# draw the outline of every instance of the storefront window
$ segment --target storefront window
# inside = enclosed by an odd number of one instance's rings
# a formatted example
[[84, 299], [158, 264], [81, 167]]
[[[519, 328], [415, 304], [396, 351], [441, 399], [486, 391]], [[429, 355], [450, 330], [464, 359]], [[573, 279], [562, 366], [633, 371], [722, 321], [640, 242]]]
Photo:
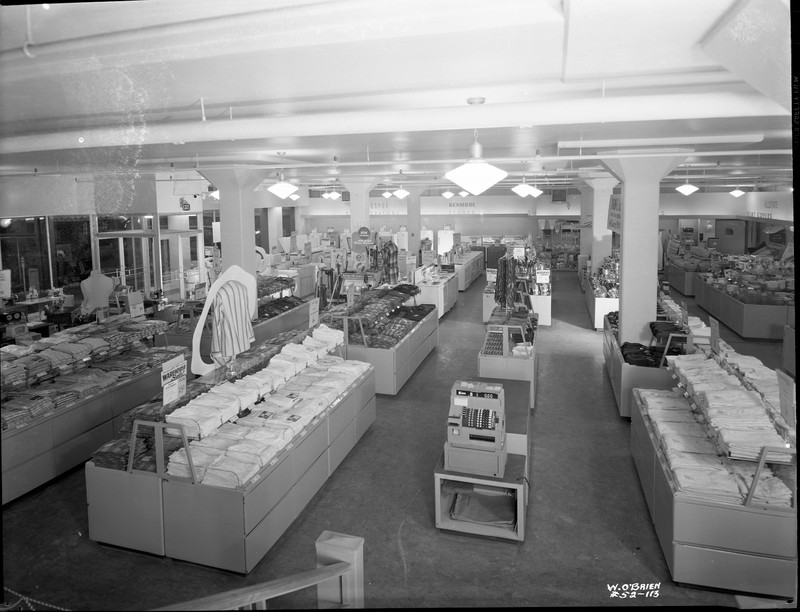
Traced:
[[0, 261], [2, 268], [11, 270], [11, 292], [24, 295], [34, 287], [39, 291], [51, 289], [50, 265], [47, 240], [47, 223], [45, 217], [0, 218]]
[[49, 218], [51, 244], [50, 249], [53, 260], [54, 287], [64, 287], [77, 284], [91, 272], [92, 264], [90, 225], [88, 216], [55, 216]]

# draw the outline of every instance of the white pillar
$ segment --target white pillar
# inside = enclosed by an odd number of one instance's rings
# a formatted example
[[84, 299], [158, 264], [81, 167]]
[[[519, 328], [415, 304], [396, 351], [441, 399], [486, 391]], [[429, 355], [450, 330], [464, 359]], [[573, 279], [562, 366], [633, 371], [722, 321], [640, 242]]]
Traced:
[[[605, 257], [610, 256], [612, 249], [612, 231], [607, 228], [607, 221], [610, 199], [614, 188], [620, 181], [616, 178], [591, 179], [586, 181], [586, 186], [580, 186], [582, 206], [582, 220], [585, 194], [589, 195], [592, 225], [591, 232], [586, 232], [590, 242], [587, 254], [592, 261], [593, 272], [600, 266]], [[583, 230], [582, 233], [581, 231], [583, 249]]]
[[237, 265], [256, 276], [257, 271], [257, 260], [255, 248], [255, 205], [258, 198], [254, 190], [270, 173], [265, 170], [224, 169], [197, 171], [219, 189], [220, 231], [223, 271], [233, 265]]
[[349, 179], [347, 180], [341, 180], [342, 185], [346, 188], [349, 193], [350, 199], [350, 228], [351, 232], [355, 232], [361, 227], [370, 227], [369, 196], [370, 190], [379, 182], [373, 179]]
[[[638, 342], [647, 344], [651, 336], [648, 323], [656, 318], [658, 258], [658, 228], [660, 189], [660, 180], [681, 163], [690, 151], [675, 149], [676, 157], [641, 157], [607, 158], [602, 161], [622, 183], [622, 222], [620, 241], [620, 305], [619, 342]], [[594, 221], [597, 225], [601, 221], [595, 217]], [[596, 267], [601, 262], [593, 261]]]
[[406, 199], [407, 212], [406, 217], [406, 223], [408, 234], [408, 254], [416, 256], [418, 265], [420, 265], [419, 255], [420, 243], [421, 219], [421, 196], [427, 188], [427, 186], [410, 186], [405, 188], [409, 193]]

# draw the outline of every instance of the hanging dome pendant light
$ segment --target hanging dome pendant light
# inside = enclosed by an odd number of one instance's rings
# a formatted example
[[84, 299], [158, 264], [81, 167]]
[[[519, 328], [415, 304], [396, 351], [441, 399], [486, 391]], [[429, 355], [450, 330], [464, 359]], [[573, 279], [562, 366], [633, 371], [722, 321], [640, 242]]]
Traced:
[[475, 142], [471, 146], [471, 158], [464, 164], [446, 173], [445, 177], [473, 195], [479, 195], [505, 178], [509, 173], [490, 164], [482, 159], [482, 147], [477, 139], [477, 129], [475, 129]]
[[285, 199], [299, 189], [297, 186], [285, 181], [283, 170], [283, 156], [285, 156], [285, 152], [279, 152], [278, 154], [281, 158], [281, 169], [279, 175], [279, 181], [266, 189], [281, 199]]

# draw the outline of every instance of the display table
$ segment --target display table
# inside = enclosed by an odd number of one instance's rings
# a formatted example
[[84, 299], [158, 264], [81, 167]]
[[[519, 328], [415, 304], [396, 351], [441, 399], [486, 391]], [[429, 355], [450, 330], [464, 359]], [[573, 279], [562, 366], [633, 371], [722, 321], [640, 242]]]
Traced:
[[471, 251], [463, 256], [457, 256], [454, 261], [455, 271], [458, 281], [458, 291], [465, 291], [471, 284], [471, 283], [482, 275], [484, 267], [484, 253], [476, 251]]
[[685, 296], [694, 296], [696, 291], [695, 286], [696, 271], [688, 271], [673, 264], [669, 263], [666, 267], [666, 277], [671, 287], [675, 289]]
[[784, 327], [788, 324], [794, 324], [794, 305], [750, 304], [744, 303], [712, 284], [704, 282], [702, 277], [697, 277], [695, 285], [696, 303], [711, 315], [743, 338], [770, 339], [782, 339], [784, 334]]
[[671, 389], [674, 383], [670, 372], [665, 368], [656, 368], [633, 365], [624, 361], [618, 342], [607, 319], [604, 318], [603, 356], [606, 371], [611, 383], [620, 416], [630, 418], [633, 399], [633, 388], [661, 389]]
[[375, 418], [375, 370], [371, 368], [345, 390], [325, 412], [318, 416], [266, 465], [242, 487], [234, 489], [192, 482], [188, 479], [135, 470], [127, 471], [97, 467], [90, 460], [85, 467], [90, 539], [96, 541], [240, 573], [250, 573], [305, 507], [373, 422]]
[[[396, 395], [426, 357], [438, 344], [438, 321], [439, 317], [436, 308], [415, 325], [415, 326], [398, 344], [388, 349], [366, 347], [348, 343], [348, 336], [345, 337], [345, 358], [368, 362], [374, 366], [376, 375], [375, 393]], [[345, 320], [345, 329], [350, 328]]]
[[142, 402], [157, 395], [161, 389], [161, 366], [144, 373], [121, 381], [99, 393], [88, 396], [73, 406], [42, 417], [24, 427], [2, 431], [2, 503], [7, 503], [43, 484], [87, 460], [95, 450], [113, 438], [119, 429], [121, 415]]
[[416, 303], [431, 304], [435, 306], [438, 312], [438, 316], [441, 317], [445, 314], [455, 305], [458, 294], [458, 282], [457, 275], [453, 273], [454, 274], [440, 275], [438, 280], [417, 282], [420, 292], [416, 297]]
[[529, 294], [530, 306], [532, 310], [538, 317], [537, 321], [538, 325], [551, 326], [552, 299], [552, 295], [535, 295]]
[[[446, 530], [520, 541], [524, 541], [529, 488], [529, 474], [528, 437], [533, 394], [532, 382], [482, 377], [467, 380], [502, 384], [504, 388], [505, 404], [507, 460], [502, 478], [444, 470], [444, 453], [440, 458], [434, 471], [435, 523], [437, 528]], [[504, 494], [513, 497], [516, 511], [516, 519], [513, 525], [494, 525], [453, 519], [450, 513], [455, 495], [442, 489], [449, 482], [473, 484], [477, 494], [482, 490], [489, 494]]]
[[509, 379], [530, 381], [535, 394], [536, 363], [535, 333], [530, 345], [530, 352], [526, 355], [513, 355], [513, 347], [518, 342], [522, 342], [524, 338], [524, 329], [527, 324], [533, 326], [530, 319], [522, 323], [511, 321], [505, 321], [501, 314], [503, 309], [497, 309], [487, 325], [484, 343], [478, 355], [478, 368], [480, 376], [489, 377], [500, 377]]
[[634, 393], [634, 406], [631, 417], [631, 451], [651, 517], [672, 578], [675, 582], [787, 598], [795, 598], [797, 589], [797, 509], [776, 507], [736, 505], [689, 495], [677, 487], [650, 420], [638, 395]]
[[587, 306], [593, 327], [598, 331], [604, 329], [604, 319], [607, 314], [619, 310], [619, 298], [595, 298], [590, 282], [585, 292], [585, 297]]

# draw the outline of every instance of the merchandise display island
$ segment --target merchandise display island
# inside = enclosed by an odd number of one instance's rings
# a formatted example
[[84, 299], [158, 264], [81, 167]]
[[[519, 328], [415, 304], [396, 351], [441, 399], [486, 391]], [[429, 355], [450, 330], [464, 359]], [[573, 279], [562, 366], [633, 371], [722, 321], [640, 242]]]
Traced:
[[701, 492], [684, 491], [676, 480], [639, 390], [634, 389], [631, 422], [631, 451], [653, 524], [673, 580], [679, 583], [792, 599], [797, 595], [797, 516], [795, 507], [740, 501], [724, 501]]
[[438, 318], [444, 316], [456, 303], [458, 296], [458, 277], [456, 273], [445, 274], [443, 273], [437, 277], [433, 277], [417, 282], [419, 289], [419, 293], [416, 297], [417, 303], [427, 304], [431, 304], [435, 306], [438, 313]]
[[694, 285], [696, 281], [696, 273], [695, 269], [688, 269], [677, 265], [673, 263], [668, 263], [665, 271], [667, 280], [670, 286], [685, 296], [690, 297], [695, 295], [695, 290]]
[[[505, 418], [507, 459], [502, 477], [497, 477], [445, 469], [445, 456], [441, 456], [434, 470], [435, 524], [439, 529], [510, 540], [523, 541], [525, 537], [526, 519], [529, 490], [529, 447], [530, 411], [533, 407], [533, 382], [496, 378], [478, 377], [468, 379], [467, 382], [503, 385], [505, 400]], [[468, 509], [462, 517], [459, 509], [470, 506], [475, 509], [473, 517]]]
[[[304, 508], [370, 426], [375, 418], [375, 370], [371, 366], [356, 379], [321, 413], [316, 416], [266, 464], [241, 485], [233, 488], [200, 482], [193, 476], [188, 478], [168, 475], [159, 470], [155, 472], [132, 469], [130, 461], [127, 470], [99, 467], [91, 460], [85, 466], [90, 538], [95, 541], [244, 574], [251, 572]], [[140, 426], [153, 427], [154, 423], [143, 421]]]
[[531, 406], [535, 397], [536, 366], [537, 366], [535, 345], [537, 324], [536, 316], [527, 311], [509, 312], [497, 306], [486, 326], [486, 333], [483, 345], [478, 356], [478, 365], [479, 375], [485, 377], [502, 377], [508, 379], [531, 381]]
[[457, 278], [458, 287], [458, 291], [464, 291], [478, 278], [482, 275], [484, 267], [484, 253], [477, 251], [470, 251], [463, 255], [456, 256], [453, 261]]

